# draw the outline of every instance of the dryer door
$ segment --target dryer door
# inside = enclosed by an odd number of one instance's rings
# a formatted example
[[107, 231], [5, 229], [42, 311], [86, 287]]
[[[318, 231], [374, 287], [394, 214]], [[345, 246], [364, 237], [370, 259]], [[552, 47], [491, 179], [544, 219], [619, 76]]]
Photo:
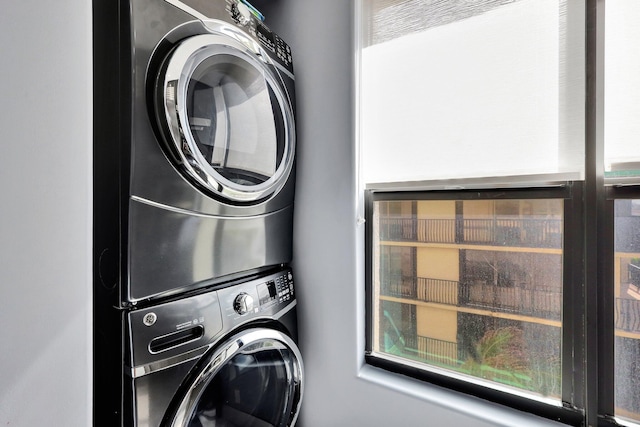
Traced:
[[174, 408], [165, 419], [164, 425], [175, 427], [198, 427], [212, 425], [231, 427], [237, 426], [276, 427], [293, 426], [297, 418], [302, 397], [303, 385], [303, 367], [300, 353], [294, 342], [286, 335], [271, 329], [249, 329], [236, 335], [212, 351], [199, 363], [195, 373], [188, 381]]
[[234, 27], [208, 22], [210, 34], [201, 34], [183, 40], [170, 53], [162, 66], [156, 82], [155, 99], [156, 117], [163, 132], [166, 146], [181, 172], [194, 184], [209, 194], [233, 203], [253, 203], [264, 200], [277, 193], [285, 184], [292, 169], [295, 144], [294, 118], [292, 104], [278, 70], [260, 45]]

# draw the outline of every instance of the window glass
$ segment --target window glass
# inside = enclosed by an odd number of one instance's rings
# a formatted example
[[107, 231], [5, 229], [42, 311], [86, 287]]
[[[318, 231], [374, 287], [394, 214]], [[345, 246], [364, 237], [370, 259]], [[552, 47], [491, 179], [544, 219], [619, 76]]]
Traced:
[[239, 56], [223, 54], [209, 56], [196, 68], [189, 82], [187, 96], [187, 111], [191, 133], [204, 159], [223, 177], [232, 182], [241, 186], [251, 186], [260, 184], [270, 179], [275, 173], [283, 158], [285, 141], [281, 126], [283, 121], [277, 101], [264, 72]]
[[631, 176], [640, 177], [640, 109], [640, 51], [637, 47], [640, 43], [640, 3], [636, 0], [618, 0], [606, 2], [605, 24], [606, 28], [605, 45], [605, 127], [605, 170], [608, 177], [626, 177]]
[[462, 374], [493, 387], [503, 388], [557, 401], [561, 400], [561, 349], [563, 269], [563, 199], [527, 199], [523, 200], [422, 200], [376, 201], [373, 207], [373, 290], [374, 300], [373, 353], [399, 361], [449, 373]]
[[274, 347], [270, 349], [258, 348], [248, 348], [245, 352], [239, 353], [221, 368], [219, 373], [209, 382], [200, 396], [189, 418], [188, 427], [217, 426], [273, 426], [284, 425], [295, 408], [291, 371], [296, 357], [288, 350], [269, 343]]
[[365, 0], [365, 45], [361, 53], [361, 114], [362, 166], [365, 183], [372, 183], [494, 176], [543, 174], [569, 174], [573, 179], [582, 177], [584, 159], [584, 47], [584, 35], [581, 23], [584, 6], [573, 0], [483, 0], [479, 1]]
[[615, 410], [617, 416], [640, 423], [640, 387], [637, 382], [640, 377], [640, 321], [640, 200], [617, 200], [615, 204], [615, 274], [614, 279], [615, 313]]

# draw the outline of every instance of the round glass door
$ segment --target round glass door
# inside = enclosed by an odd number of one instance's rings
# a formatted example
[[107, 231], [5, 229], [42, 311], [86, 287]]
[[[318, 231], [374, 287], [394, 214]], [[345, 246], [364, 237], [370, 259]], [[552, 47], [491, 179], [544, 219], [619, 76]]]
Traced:
[[171, 426], [178, 427], [202, 427], [211, 426], [236, 427], [282, 427], [295, 425], [302, 397], [302, 363], [299, 351], [291, 339], [278, 331], [265, 329], [251, 329], [237, 335], [213, 352], [181, 401]]
[[252, 44], [245, 38], [234, 39], [229, 34], [241, 37], [227, 29], [227, 34], [209, 34], [194, 36], [180, 43], [170, 56], [158, 82], [158, 93], [163, 97], [160, 107], [164, 113], [159, 115], [166, 122], [170, 136], [169, 147], [177, 156], [182, 170], [191, 181], [195, 181], [204, 190], [235, 202], [250, 202], [262, 200], [277, 192], [285, 184], [291, 170], [294, 156], [295, 137], [293, 114], [291, 103], [282, 83], [268, 57], [256, 43]]

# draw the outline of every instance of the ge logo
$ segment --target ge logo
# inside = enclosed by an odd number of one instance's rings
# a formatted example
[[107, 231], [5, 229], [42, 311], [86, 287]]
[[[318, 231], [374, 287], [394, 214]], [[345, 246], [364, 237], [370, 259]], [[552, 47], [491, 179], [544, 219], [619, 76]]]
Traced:
[[143, 317], [143, 321], [144, 325], [148, 326], [152, 326], [156, 322], [157, 318], [157, 316], [155, 313], [151, 312], [149, 313], [148, 313]]

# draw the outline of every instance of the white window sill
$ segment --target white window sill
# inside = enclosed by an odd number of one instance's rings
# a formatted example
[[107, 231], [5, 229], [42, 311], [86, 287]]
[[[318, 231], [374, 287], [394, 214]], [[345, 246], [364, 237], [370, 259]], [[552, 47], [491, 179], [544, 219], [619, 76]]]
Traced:
[[499, 427], [511, 427], [515, 426], [524, 427], [565, 426], [563, 424], [546, 419], [530, 413], [523, 412], [478, 398], [400, 375], [391, 373], [366, 364], [361, 367], [358, 375], [360, 379], [371, 383], [441, 407], [446, 410], [450, 410], [477, 419], [480, 423], [492, 425]]

